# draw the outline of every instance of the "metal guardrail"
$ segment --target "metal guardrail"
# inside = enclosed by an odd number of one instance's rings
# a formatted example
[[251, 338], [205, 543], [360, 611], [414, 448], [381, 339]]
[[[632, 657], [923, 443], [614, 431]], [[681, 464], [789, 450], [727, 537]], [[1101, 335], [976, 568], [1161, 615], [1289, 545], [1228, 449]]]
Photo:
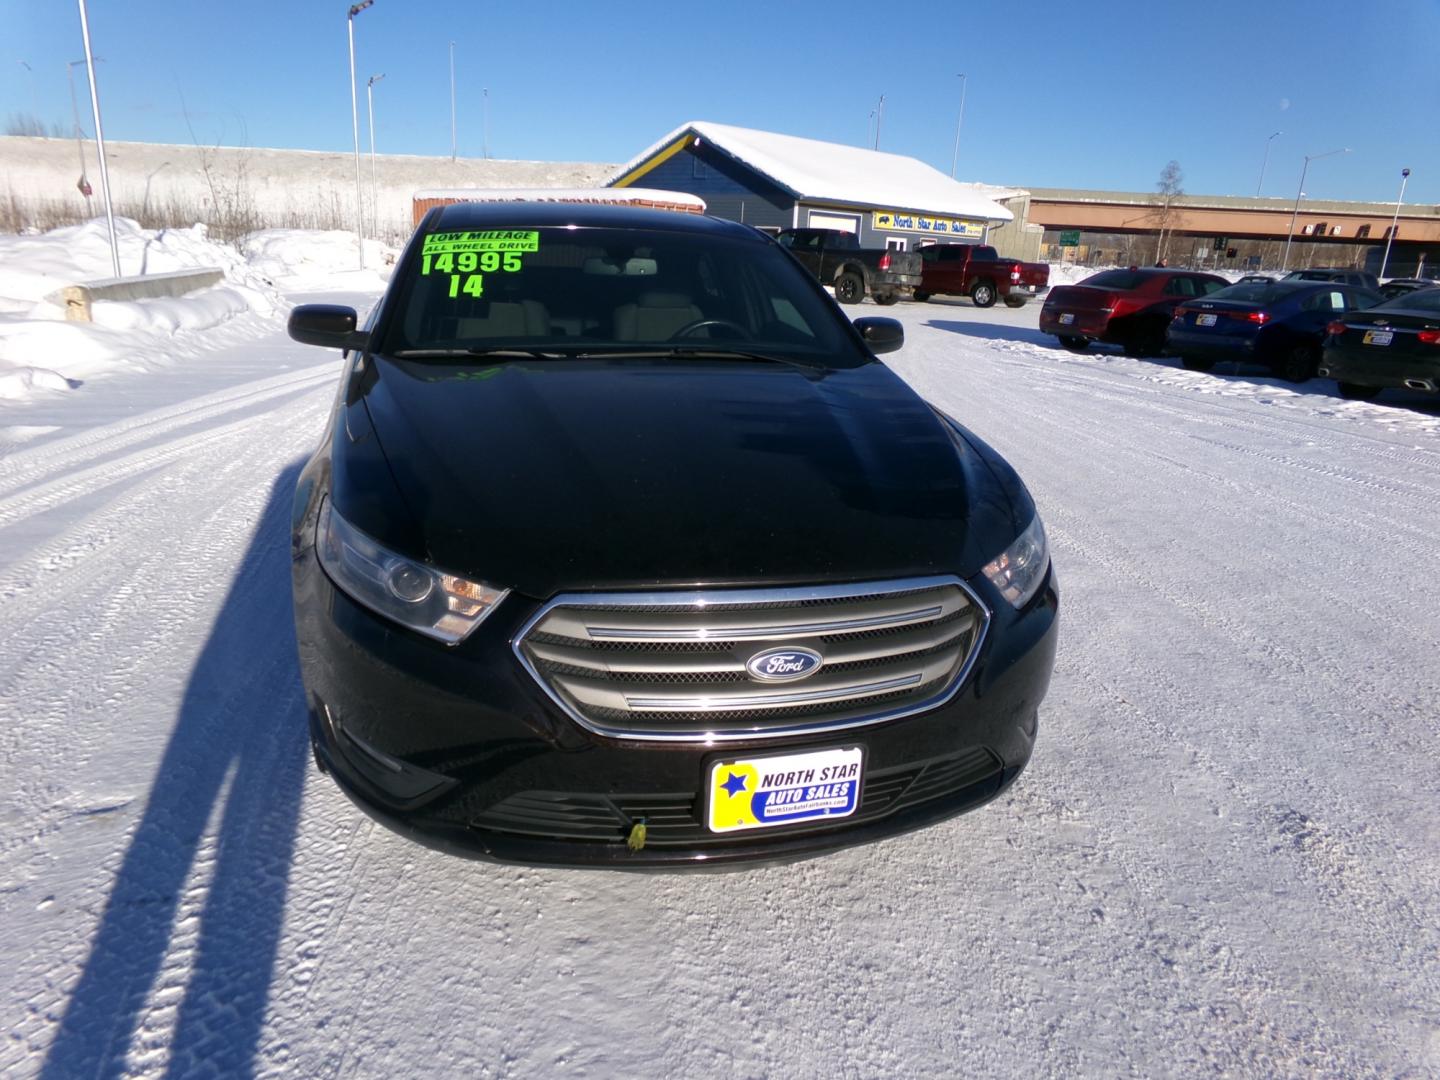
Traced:
[[46, 298], [65, 307], [67, 321], [92, 321], [92, 303], [96, 300], [136, 300], [160, 297], [177, 297], [217, 283], [225, 278], [221, 268], [200, 268], [202, 269], [153, 274], [140, 277], [106, 279], [85, 284], [66, 286], [51, 294]]

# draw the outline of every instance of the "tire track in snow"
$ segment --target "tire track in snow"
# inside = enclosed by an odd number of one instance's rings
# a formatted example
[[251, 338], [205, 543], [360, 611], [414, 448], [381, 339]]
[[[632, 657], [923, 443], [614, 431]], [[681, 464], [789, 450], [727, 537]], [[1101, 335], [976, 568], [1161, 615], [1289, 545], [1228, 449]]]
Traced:
[[20, 490], [31, 484], [112, 456], [120, 450], [154, 439], [161, 439], [183, 429], [211, 421], [230, 412], [260, 404], [279, 396], [324, 384], [334, 385], [339, 376], [339, 366], [326, 364], [250, 382], [78, 434], [17, 451], [4, 458], [5, 469], [0, 479], [0, 498]]

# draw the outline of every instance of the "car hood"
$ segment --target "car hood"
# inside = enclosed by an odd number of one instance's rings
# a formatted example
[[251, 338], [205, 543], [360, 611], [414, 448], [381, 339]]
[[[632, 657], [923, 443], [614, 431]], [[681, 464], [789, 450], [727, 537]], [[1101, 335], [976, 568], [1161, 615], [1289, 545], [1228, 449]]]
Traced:
[[541, 360], [470, 366], [377, 359], [363, 401], [411, 522], [389, 529], [383, 521], [355, 522], [380, 538], [418, 535], [435, 565], [539, 598], [578, 589], [843, 581], [947, 573], [969, 577], [1011, 542], [1019, 530], [1013, 487], [996, 473], [1005, 467], [972, 446], [879, 362], [823, 374], [772, 363], [660, 360]]

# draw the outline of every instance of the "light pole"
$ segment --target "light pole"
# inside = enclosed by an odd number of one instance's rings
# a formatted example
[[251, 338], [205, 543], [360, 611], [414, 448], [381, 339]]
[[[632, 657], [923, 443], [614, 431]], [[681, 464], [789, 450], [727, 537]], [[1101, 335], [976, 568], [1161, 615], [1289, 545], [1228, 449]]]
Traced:
[[349, 44], [350, 85], [352, 101], [352, 128], [354, 147], [357, 223], [357, 245], [360, 268], [364, 268], [363, 229], [363, 197], [361, 183], [361, 172], [358, 136], [358, 109], [355, 64], [354, 37], [354, 17], [372, 5], [375, 0], [362, 0], [349, 7], [347, 21]]
[[1349, 153], [1350, 148], [1342, 148], [1315, 155], [1306, 155], [1289, 226], [1282, 261], [1281, 271], [1288, 269], [1288, 261], [1300, 200], [1303, 195], [1304, 184], [1309, 163], [1313, 160], [1335, 155]]
[[121, 276], [118, 254], [118, 242], [115, 227], [110, 186], [108, 180], [108, 166], [104, 148], [103, 133], [94, 58], [91, 48], [86, 0], [78, 0], [83, 40], [88, 72], [93, 116], [96, 129], [96, 137], [103, 199], [106, 213], [114, 274], [117, 278]]
[[489, 124], [488, 115], [488, 88], [482, 88], [482, 158], [487, 161], [489, 157], [488, 146]]
[[878, 150], [878, 146], [880, 139], [880, 130], [883, 117], [884, 96], [882, 93], [877, 104], [875, 135], [873, 149]]
[[963, 119], [967, 79], [966, 74], [962, 73], [957, 76], [962, 81], [962, 87], [952, 160], [951, 178], [955, 178], [958, 161], [958, 148], [960, 143], [961, 127]]
[[1387, 236], [1385, 249], [1379, 274], [1379, 278], [1383, 279], [1385, 275], [1392, 243], [1398, 227], [1398, 216], [1403, 199], [1406, 184], [1411, 171], [1408, 167], [1401, 170], [1402, 181], [1392, 222], [1392, 226]]
[[1259, 182], [1257, 186], [1256, 196], [1260, 198], [1270, 150], [1270, 145], [1274, 138], [1284, 133], [1278, 130], [1266, 139], [1265, 150]]
[[372, 195], [372, 223], [378, 236], [378, 188], [376, 182], [376, 155], [373, 104], [373, 87], [375, 83], [383, 79], [385, 74], [371, 74], [367, 82], [367, 106], [369, 133]]
[[451, 155], [452, 165], [456, 160], [456, 108], [454, 55], [455, 41], [450, 41], [449, 46], [450, 74], [451, 132]]

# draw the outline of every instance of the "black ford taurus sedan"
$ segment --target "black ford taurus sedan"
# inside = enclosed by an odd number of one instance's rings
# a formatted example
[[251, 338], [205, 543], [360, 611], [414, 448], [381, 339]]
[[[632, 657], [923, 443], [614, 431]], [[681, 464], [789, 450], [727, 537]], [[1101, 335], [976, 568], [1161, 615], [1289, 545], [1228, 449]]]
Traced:
[[426, 844], [477, 857], [562, 865], [665, 867], [799, 857], [931, 824], [994, 798], [1029, 761], [1055, 652], [1058, 596], [1043, 527], [1024, 484], [993, 449], [919, 397], [874, 356], [901, 346], [903, 329], [890, 318], [849, 319], [785, 250], [751, 227], [701, 216], [623, 207], [498, 202], [436, 208], [423, 220], [365, 330], [348, 307], [300, 306], [289, 319], [296, 340], [348, 350], [341, 386], [321, 444], [298, 481], [293, 526], [293, 580], [299, 647], [316, 760], [367, 813]]

